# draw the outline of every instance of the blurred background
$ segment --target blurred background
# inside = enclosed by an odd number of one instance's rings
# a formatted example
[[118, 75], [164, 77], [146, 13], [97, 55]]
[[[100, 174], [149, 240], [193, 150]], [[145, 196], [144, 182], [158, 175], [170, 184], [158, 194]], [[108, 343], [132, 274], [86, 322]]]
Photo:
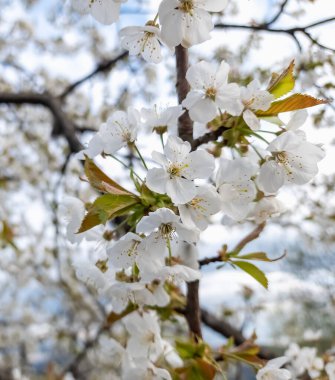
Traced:
[[[94, 349], [102, 334], [101, 328], [109, 306], [76, 277], [72, 262], [83, 258], [93, 251], [98, 255], [101, 248], [89, 242], [76, 247], [66, 242], [64, 213], [61, 206], [66, 196], [74, 196], [86, 201], [94, 197], [94, 193], [80, 177], [83, 173], [82, 165], [74, 156], [113, 111], [133, 105], [139, 108], [176, 104], [174, 58], [170, 51], [163, 49], [164, 63], [157, 65], [148, 64], [136, 57], [129, 57], [121, 50], [118, 35], [120, 28], [131, 25], [142, 25], [155, 15], [158, 1], [130, 0], [122, 6], [120, 22], [111, 26], [100, 25], [89, 16], [82, 16], [73, 11], [69, 1], [47, 0], [0, 0], [0, 379], [57, 379], [56, 373], [65, 373], [68, 379], [112, 379], [106, 362], [97, 363]], [[280, 193], [280, 198], [287, 207], [287, 212], [267, 225], [260, 238], [248, 246], [248, 252], [265, 251], [274, 259], [286, 253], [286, 258], [274, 263], [265, 263], [260, 266], [268, 275], [270, 286], [268, 292], [246, 274], [227, 268], [217, 269], [215, 265], [204, 268], [200, 294], [202, 306], [213, 318], [205, 323], [205, 338], [215, 347], [227, 341], [219, 326], [229, 326], [248, 338], [255, 332], [262, 348], [281, 354], [291, 342], [316, 346], [323, 352], [335, 345], [335, 200], [334, 196], [335, 152], [335, 105], [330, 103], [311, 110], [305, 130], [310, 141], [324, 145], [328, 155], [320, 164], [320, 174], [313, 182], [301, 188], [292, 187]], [[294, 58], [297, 81], [296, 90], [323, 98], [331, 98], [335, 93], [335, 2], [328, 0], [231, 0], [224, 14], [214, 16], [215, 23], [225, 26], [215, 29], [212, 40], [190, 49], [191, 63], [203, 58], [218, 62], [224, 59], [232, 66], [231, 80], [244, 85], [256, 76], [266, 87], [272, 72], [281, 72]], [[202, 237], [200, 252], [202, 257], [214, 256], [223, 244], [234, 245], [254, 227], [249, 224], [230, 225], [223, 223], [220, 214]], [[115, 180], [127, 183], [127, 175], [119, 165], [104, 162], [105, 169]], [[158, 140], [154, 135], [138, 141], [147, 158]], [[130, 162], [134, 158], [125, 150], [120, 153]], [[119, 333], [117, 324], [112, 333]]]

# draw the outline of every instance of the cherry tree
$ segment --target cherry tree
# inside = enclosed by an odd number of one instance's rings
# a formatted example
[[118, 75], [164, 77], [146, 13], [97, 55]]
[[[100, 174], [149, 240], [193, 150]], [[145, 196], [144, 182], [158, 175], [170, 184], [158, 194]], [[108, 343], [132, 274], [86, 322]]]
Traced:
[[[11, 104], [40, 105], [50, 110], [54, 121], [52, 134], [64, 137], [69, 149], [65, 158], [55, 159], [55, 166], [61, 168], [61, 175], [50, 179], [50, 187], [54, 189], [51, 210], [57, 228], [49, 236], [56, 241], [53, 255], [58, 267], [59, 280], [66, 292], [88, 312], [81, 322], [90, 321], [95, 331], [93, 338], [86, 332], [88, 338], [77, 356], [62, 370], [49, 367], [49, 375], [70, 378], [78, 376], [78, 366], [85, 356], [89, 355], [95, 371], [107, 367], [106, 378], [137, 379], [223, 379], [228, 376], [230, 366], [242, 361], [255, 369], [256, 379], [333, 378], [335, 358], [331, 353], [320, 358], [316, 349], [291, 345], [282, 357], [277, 357], [258, 346], [256, 335], [248, 339], [231, 326], [202, 309], [199, 288], [202, 268], [212, 263], [243, 271], [266, 289], [269, 283], [266, 275], [257, 265], [258, 261], [273, 262], [265, 252], [245, 252], [249, 243], [258, 238], [270, 220], [286, 212], [285, 204], [280, 200], [281, 189], [295, 185], [305, 186], [318, 174], [318, 166], [325, 156], [325, 148], [307, 139], [303, 126], [307, 116], [304, 110], [313, 107], [326, 107], [330, 102], [322, 87], [317, 95], [296, 91], [295, 66], [304, 66], [303, 62], [286, 62], [280, 72], [234, 78], [233, 68], [224, 60], [211, 61], [193, 56], [191, 48], [209, 43], [214, 29], [246, 29], [287, 34], [301, 50], [300, 34], [315, 46], [324, 50], [331, 49], [318, 41], [311, 31], [315, 26], [332, 22], [334, 18], [295, 28], [279, 29], [272, 26], [283, 14], [288, 1], [282, 3], [273, 18], [262, 24], [240, 25], [225, 24], [222, 18], [229, 3], [225, 0], [164, 0], [154, 4], [154, 17], [141, 26], [127, 26], [119, 32], [117, 56], [98, 65], [92, 73], [67, 86], [57, 96], [48, 91], [8, 91], [4, 83], [0, 103]], [[80, 114], [81, 98], [73, 99], [74, 105], [65, 104], [67, 97], [86, 81], [101, 72], [106, 72], [119, 63], [127, 65], [128, 54], [137, 62], [145, 61], [144, 66], [154, 64], [162, 67], [174, 56], [174, 67], [176, 104], [158, 110], [159, 90], [154, 91], [155, 97], [149, 108], [138, 103], [123, 105], [121, 96], [114, 110], [102, 110], [96, 121], [87, 111]], [[200, 258], [199, 249], [202, 234], [214, 218], [219, 216], [232, 224], [248, 222], [254, 227], [234, 248], [223, 244], [219, 252], [210, 257]], [[102, 24], [111, 25], [120, 18], [127, 1], [117, 0], [73, 0], [70, 6], [84, 17], [92, 17]], [[215, 349], [203, 336], [202, 323], [207, 324], [231, 340]], [[58, 240], [61, 220], [66, 215], [66, 236], [71, 245], [64, 264]], [[14, 250], [18, 250], [10, 223], [3, 215], [2, 240]], [[64, 174], [72, 164], [72, 172], [68, 184], [61, 188]], [[145, 142], [149, 134], [155, 143], [149, 154]], [[294, 115], [285, 123], [280, 116], [290, 111]], [[89, 137], [83, 144], [79, 135], [89, 131]], [[68, 117], [67, 106], [81, 126]], [[122, 167], [122, 175], [116, 174], [116, 167]], [[122, 333], [114, 330], [115, 326], [122, 326]], [[1, 213], [5, 215], [8, 205], [4, 205]], [[137, 67], [133, 75], [141, 76]], [[10, 182], [11, 173], [3, 177]], [[80, 190], [73, 194], [71, 186]], [[8, 146], [18, 144], [14, 139]]]

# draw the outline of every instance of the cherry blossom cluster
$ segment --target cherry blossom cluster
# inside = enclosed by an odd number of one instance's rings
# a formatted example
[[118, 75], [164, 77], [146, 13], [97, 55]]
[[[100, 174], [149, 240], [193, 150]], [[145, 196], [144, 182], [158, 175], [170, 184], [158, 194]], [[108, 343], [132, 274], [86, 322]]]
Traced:
[[296, 343], [292, 343], [289, 347], [285, 353], [287, 358], [288, 368], [294, 377], [294, 378], [298, 378], [302, 376], [307, 373], [311, 379], [317, 379], [322, 378], [323, 374], [327, 374], [329, 380], [335, 380], [335, 358], [334, 353], [327, 353], [324, 358], [318, 356], [316, 347], [300, 347]]
[[[161, 45], [165, 45], [167, 48], [172, 49], [180, 44], [187, 48], [210, 39], [210, 32], [213, 30], [214, 26], [210, 12], [222, 12], [226, 7], [228, 0], [162, 0], [159, 6], [157, 15], [153, 20], [149, 20], [144, 26], [132, 26], [122, 29], [120, 33], [122, 47], [128, 50], [131, 55], [140, 55], [148, 62], [158, 63], [162, 61]], [[104, 24], [110, 24], [116, 21], [119, 17], [121, 3], [125, 3], [128, 0], [72, 0], [73, 7], [82, 14], [90, 13], [95, 19]]]
[[[126, 110], [114, 112], [91, 139], [86, 149], [77, 155], [80, 160], [94, 160], [97, 156], [121, 160], [116, 156], [121, 149], [129, 148], [142, 164], [141, 170], [145, 176], [137, 174], [134, 168], [128, 168], [137, 194], [132, 193], [117, 184], [111, 185], [102, 179], [98, 188], [118, 200], [118, 196], [130, 197], [131, 201], [123, 214], [128, 230], [119, 240], [116, 233], [108, 231], [110, 205], [87, 208], [79, 199], [70, 199], [67, 205], [69, 216], [67, 235], [71, 242], [78, 243], [83, 239], [103, 242], [103, 251], [86, 259], [81, 259], [74, 263], [78, 277], [95, 288], [110, 305], [112, 312], [127, 315], [122, 320], [129, 338], [124, 346], [111, 339], [102, 343], [104, 353], [122, 369], [122, 379], [172, 379], [171, 375], [164, 367], [174, 367], [168, 360], [168, 352], [173, 352], [173, 362], [180, 366], [182, 362], [169, 343], [161, 337], [157, 316], [152, 309], [167, 307], [171, 300], [167, 285], [196, 281], [200, 279], [197, 248], [201, 233], [208, 227], [211, 217], [217, 213], [236, 222], [249, 220], [260, 224], [284, 211], [285, 207], [277, 198], [278, 191], [286, 184], [304, 185], [318, 173], [318, 163], [325, 156], [322, 147], [308, 142], [301, 128], [308, 114], [304, 111], [297, 111], [286, 125], [281, 121], [270, 143], [262, 135], [261, 114], [270, 108], [275, 98], [269, 89], [263, 89], [257, 80], [253, 80], [245, 87], [229, 82], [229, 64], [223, 61], [218, 67], [203, 60], [189, 67], [186, 77], [191, 89], [180, 105], [161, 109], [157, 106], [138, 110], [131, 107]], [[226, 6], [227, 0], [162, 0], [159, 5], [156, 17], [144, 26], [124, 28], [121, 32], [121, 45], [133, 55], [140, 55], [149, 62], [159, 63], [162, 59], [161, 46], [165, 45], [171, 49], [179, 45], [187, 48], [208, 40], [213, 26], [211, 12], [222, 12]], [[197, 128], [201, 126], [211, 129], [218, 123], [227, 127], [218, 154], [213, 146], [195, 146], [177, 136], [178, 119], [187, 112]], [[100, 22], [107, 24], [117, 21], [122, 0], [73, 0], [73, 6], [82, 13], [89, 13]], [[291, 372], [283, 367], [292, 357], [289, 351], [286, 356], [270, 361], [258, 372], [257, 380], [270, 379], [289, 380], [295, 371], [293, 363]], [[137, 142], [143, 132], [158, 134], [163, 147], [152, 152], [150, 161], [140, 153]], [[313, 378], [313, 370], [321, 370], [321, 363], [317, 359], [311, 367], [304, 367]], [[95, 227], [82, 229], [86, 219]], [[234, 141], [233, 131], [244, 137]], [[222, 148], [230, 153], [223, 156]], [[259, 139], [263, 146], [256, 144]]]

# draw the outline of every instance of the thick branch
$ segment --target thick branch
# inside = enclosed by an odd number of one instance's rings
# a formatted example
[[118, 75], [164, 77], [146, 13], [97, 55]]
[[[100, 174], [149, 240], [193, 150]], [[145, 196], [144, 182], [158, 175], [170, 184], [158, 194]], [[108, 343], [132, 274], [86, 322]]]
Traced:
[[[195, 281], [187, 283], [187, 300], [185, 316], [189, 326], [190, 331], [194, 336], [197, 339], [202, 337], [200, 314], [199, 291], [199, 281]], [[176, 72], [177, 78], [176, 87], [179, 104], [185, 99], [190, 88], [186, 78], [186, 74], [189, 66], [188, 59], [188, 50], [180, 45], [176, 47]], [[182, 139], [191, 143], [192, 145], [193, 137], [193, 123], [189, 116], [188, 111], [187, 111], [179, 118], [178, 129], [179, 135]]]
[[69, 120], [62, 110], [61, 104], [59, 100], [48, 93], [21, 92], [23, 93], [0, 93], [0, 104], [12, 104], [21, 105], [23, 104], [40, 105], [48, 108], [53, 115], [55, 122], [57, 132], [61, 133], [66, 139], [69, 145], [71, 152], [74, 153], [79, 151], [82, 149], [82, 145], [77, 137], [75, 132], [75, 128], [71, 121]]
[[[176, 86], [179, 104], [185, 99], [190, 89], [189, 85], [186, 78], [186, 73], [188, 69], [189, 65], [188, 60], [188, 50], [180, 45], [176, 47], [176, 57], [177, 79]], [[185, 111], [183, 115], [179, 119], [179, 125], [178, 127], [179, 135], [183, 140], [187, 141], [192, 142], [193, 136], [193, 123], [189, 116], [188, 111]]]
[[202, 337], [201, 324], [201, 316], [199, 298], [199, 281], [195, 281], [193, 282], [187, 283], [187, 300], [185, 316], [190, 330], [194, 335], [196, 339]]
[[[246, 341], [246, 339], [240, 331], [231, 325], [229, 323], [218, 318], [206, 310], [201, 309], [201, 319], [204, 324], [209, 327], [213, 330], [228, 338], [233, 337], [236, 345], [240, 345]], [[274, 358], [275, 356], [274, 354], [263, 348], [261, 348], [258, 355], [260, 358], [268, 360]]]
[[121, 60], [128, 56], [128, 52], [126, 51], [120, 54], [116, 57], [112, 59], [104, 61], [98, 64], [96, 68], [93, 71], [82, 78], [69, 85], [60, 96], [60, 99], [63, 99], [72, 92], [79, 86], [96, 75], [100, 73], [102, 73], [111, 70], [116, 63]]
[[217, 141], [217, 139], [221, 136], [225, 129], [225, 128], [223, 125], [216, 130], [211, 132], [209, 132], [203, 135], [198, 138], [193, 140], [191, 144], [192, 148], [192, 150], [196, 150], [200, 145], [208, 143], [208, 142]]

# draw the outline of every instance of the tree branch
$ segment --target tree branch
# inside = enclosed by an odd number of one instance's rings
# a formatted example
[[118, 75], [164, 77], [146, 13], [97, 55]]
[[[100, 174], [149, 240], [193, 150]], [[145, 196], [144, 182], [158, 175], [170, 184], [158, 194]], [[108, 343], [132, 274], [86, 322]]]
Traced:
[[192, 150], [196, 150], [200, 145], [205, 144], [212, 141], [215, 141], [221, 136], [225, 129], [225, 126], [222, 126], [217, 129], [217, 130], [210, 132], [207, 133], [193, 140], [191, 144], [192, 148]]
[[71, 93], [79, 86], [99, 73], [102, 73], [108, 71], [113, 68], [114, 65], [119, 61], [123, 59], [128, 56], [128, 51], [125, 51], [120, 54], [116, 57], [112, 59], [103, 61], [104, 62], [99, 63], [95, 69], [93, 71], [82, 78], [69, 85], [59, 97], [62, 101], [65, 97]]
[[288, 35], [294, 39], [298, 46], [299, 50], [301, 50], [301, 45], [296, 35], [299, 32], [303, 34], [314, 44], [320, 47], [320, 48], [335, 52], [335, 49], [326, 46], [320, 43], [310, 34], [309, 29], [323, 25], [335, 21], [335, 17], [331, 17], [326, 19], [325, 19], [303, 26], [291, 28], [274, 28], [268, 27], [273, 23], [257, 24], [250, 25], [234, 24], [227, 24], [223, 23], [214, 25], [216, 28], [231, 29], [240, 29], [256, 31], [260, 31], [272, 33], [283, 33]]
[[[185, 98], [190, 89], [190, 87], [186, 78], [186, 73], [188, 69], [189, 65], [188, 60], [188, 50], [180, 45], [175, 48], [176, 56], [177, 79], [176, 86], [178, 97], [178, 101], [180, 105]], [[193, 138], [193, 123], [189, 116], [188, 110], [182, 115], [179, 119], [178, 129], [179, 135], [183, 140], [187, 141], [192, 142]]]
[[[199, 281], [195, 281], [187, 283], [187, 301], [185, 313], [185, 316], [189, 326], [190, 331], [196, 340], [202, 337], [201, 327], [199, 293]], [[186, 74], [189, 66], [188, 57], [188, 50], [180, 45], [175, 48], [176, 58], [176, 72], [177, 78], [176, 87], [179, 104], [185, 99], [190, 88], [186, 78]], [[192, 145], [193, 137], [193, 123], [189, 116], [188, 111], [185, 111], [183, 115], [179, 118], [178, 125], [178, 131], [179, 135], [182, 139], [191, 143]]]
[[62, 110], [61, 104], [59, 100], [47, 92], [43, 93], [25, 92], [20, 93], [0, 93], [0, 104], [12, 104], [21, 105], [23, 104], [40, 105], [48, 108], [53, 115], [55, 121], [55, 125], [54, 132], [62, 134], [66, 139], [69, 145], [69, 147], [72, 153], [76, 153], [82, 149], [82, 145], [76, 135], [75, 128], [72, 122], [70, 121]]
[[237, 244], [233, 250], [233, 252], [240, 252], [246, 245], [252, 241], [257, 239], [260, 235], [261, 233], [264, 229], [266, 224], [266, 222], [264, 222], [260, 224], [253, 230], [247, 235]]
[[278, 11], [273, 17], [273, 18], [263, 24], [263, 25], [268, 26], [272, 25], [274, 23], [281, 17], [284, 12], [285, 8], [288, 4], [289, 0], [284, 0], [281, 5]]
[[[206, 310], [201, 308], [201, 319], [204, 324], [213, 330], [222, 335], [228, 338], [233, 337], [236, 345], [243, 344], [247, 340], [241, 332], [227, 322], [223, 320], [218, 318]], [[260, 348], [260, 352], [259, 352], [258, 356], [263, 359], [269, 360], [277, 356], [264, 348]]]
[[[247, 235], [233, 248], [232, 252], [237, 253], [238, 253], [249, 243], [254, 240], [256, 240], [264, 229], [266, 224], [264, 221], [262, 224], [257, 225], [255, 229], [253, 230]], [[222, 255], [218, 255], [213, 257], [203, 259], [198, 261], [200, 267], [211, 264], [211, 263], [222, 262]]]

